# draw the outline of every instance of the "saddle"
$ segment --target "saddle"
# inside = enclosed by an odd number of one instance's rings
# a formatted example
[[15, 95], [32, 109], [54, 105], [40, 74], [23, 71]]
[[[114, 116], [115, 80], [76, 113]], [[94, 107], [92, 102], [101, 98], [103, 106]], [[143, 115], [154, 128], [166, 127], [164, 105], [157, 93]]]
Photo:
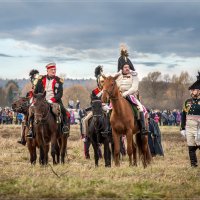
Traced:
[[56, 117], [56, 121], [57, 123], [61, 123], [61, 109], [59, 104], [58, 103], [54, 103], [52, 104], [51, 105], [51, 110], [55, 117]]
[[138, 105], [134, 103], [130, 97], [131, 96], [127, 96], [126, 99], [129, 103], [131, 106], [134, 116], [137, 120], [139, 120], [138, 111], [137, 106]]

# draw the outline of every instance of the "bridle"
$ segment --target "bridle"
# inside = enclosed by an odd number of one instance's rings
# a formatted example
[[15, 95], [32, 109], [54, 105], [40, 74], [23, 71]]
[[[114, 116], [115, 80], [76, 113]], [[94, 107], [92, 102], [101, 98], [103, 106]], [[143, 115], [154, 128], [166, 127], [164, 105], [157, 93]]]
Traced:
[[29, 99], [26, 99], [28, 100], [24, 102], [19, 106], [15, 108], [16, 112], [20, 112], [20, 111], [24, 113], [26, 113], [30, 105]]
[[114, 88], [116, 84], [115, 80], [111, 89], [111, 91], [105, 90], [107, 89], [103, 89], [103, 92], [106, 92], [108, 94], [109, 98], [109, 99], [113, 100], [117, 100], [119, 99], [113, 96]]
[[[34, 114], [35, 120], [34, 120], [36, 124], [39, 124], [37, 125], [41, 124], [45, 124], [48, 118], [50, 111], [50, 106], [51, 105], [47, 104], [48, 106], [48, 111], [46, 115], [46, 116], [43, 117], [43, 114], [35, 112], [33, 112]], [[42, 117], [40, 121], [39, 119], [38, 121], [37, 116], [41, 116]], [[44, 101], [40, 104], [44, 103], [46, 106], [46, 101]]]

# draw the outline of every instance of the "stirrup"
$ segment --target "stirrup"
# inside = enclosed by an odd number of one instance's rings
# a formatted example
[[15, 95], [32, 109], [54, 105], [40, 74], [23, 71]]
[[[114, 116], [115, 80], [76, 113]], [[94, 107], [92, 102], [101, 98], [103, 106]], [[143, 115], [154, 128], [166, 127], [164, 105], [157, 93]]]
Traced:
[[63, 134], [69, 136], [69, 130], [68, 126], [64, 125], [62, 129]]
[[32, 130], [30, 130], [26, 137], [29, 138], [33, 138], [33, 134]]

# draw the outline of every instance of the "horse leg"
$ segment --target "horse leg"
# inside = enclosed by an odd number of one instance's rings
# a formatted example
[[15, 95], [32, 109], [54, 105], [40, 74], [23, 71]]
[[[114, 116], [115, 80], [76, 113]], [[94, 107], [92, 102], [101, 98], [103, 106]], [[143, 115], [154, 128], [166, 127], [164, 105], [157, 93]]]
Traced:
[[60, 151], [61, 143], [61, 139], [59, 139], [56, 144], [56, 148], [55, 146], [56, 152], [56, 158], [57, 158], [56, 162], [59, 163], [60, 163]]
[[132, 146], [133, 148], [133, 139], [132, 130], [127, 130], [126, 134], [127, 140], [127, 153], [129, 157], [129, 166], [132, 166], [133, 165], [132, 160], [133, 150]]
[[114, 148], [114, 156], [115, 166], [120, 166], [119, 160], [120, 146], [120, 135], [118, 135], [118, 133], [114, 130], [113, 129], [113, 134]]
[[45, 153], [45, 165], [49, 164], [48, 163], [48, 156], [49, 148], [49, 144], [48, 144], [46, 145], [45, 146], [45, 151], [44, 149]]
[[39, 161], [41, 165], [44, 165], [44, 149], [42, 145], [40, 145], [40, 157]]
[[133, 166], [137, 166], [137, 151], [136, 142], [135, 144], [134, 139], [132, 143], [133, 153]]
[[53, 165], [57, 164], [55, 157], [56, 155], [56, 144], [52, 142], [51, 145], [51, 154], [53, 161]]
[[149, 163], [148, 154], [148, 150], [149, 152], [148, 145], [148, 137], [149, 136], [145, 135], [140, 136], [143, 138], [141, 138], [142, 140], [142, 150], [143, 158], [142, 163], [143, 161], [143, 167], [146, 168], [147, 166], [148, 161]]
[[111, 153], [109, 145], [109, 140], [110, 139], [106, 138], [104, 140], [104, 153], [105, 167], [111, 167]]
[[92, 139], [91, 138], [91, 142], [94, 150], [94, 152], [95, 166], [98, 167], [99, 155], [98, 149], [99, 147], [97, 142]]
[[68, 137], [66, 135], [62, 135], [62, 139], [60, 140], [62, 140], [61, 153], [61, 163], [64, 164], [65, 162], [65, 157], [67, 145], [67, 141]]

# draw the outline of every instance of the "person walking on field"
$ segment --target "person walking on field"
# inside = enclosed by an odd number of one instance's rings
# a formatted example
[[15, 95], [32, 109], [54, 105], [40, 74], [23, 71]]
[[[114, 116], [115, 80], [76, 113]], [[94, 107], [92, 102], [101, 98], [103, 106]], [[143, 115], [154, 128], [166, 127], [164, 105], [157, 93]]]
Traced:
[[192, 167], [197, 167], [198, 165], [196, 153], [196, 149], [200, 149], [200, 72], [198, 72], [197, 80], [194, 84], [189, 87], [191, 98], [187, 99], [184, 104], [181, 122], [181, 133], [187, 140], [188, 149], [190, 161]]

